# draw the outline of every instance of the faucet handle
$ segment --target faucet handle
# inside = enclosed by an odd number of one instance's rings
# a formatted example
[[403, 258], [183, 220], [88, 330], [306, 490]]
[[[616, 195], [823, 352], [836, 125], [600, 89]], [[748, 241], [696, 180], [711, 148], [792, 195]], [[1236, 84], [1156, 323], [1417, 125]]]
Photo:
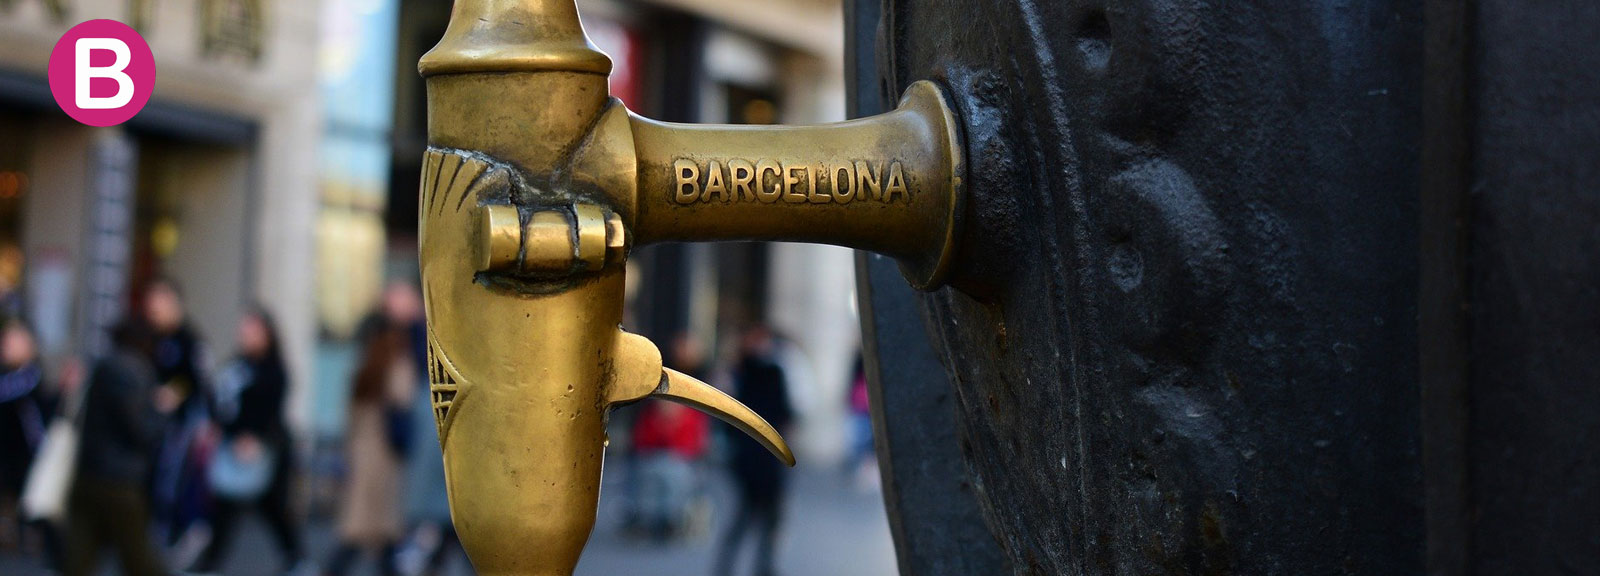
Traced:
[[660, 350], [646, 338], [619, 330], [615, 364], [611, 372], [612, 378], [605, 389], [605, 400], [608, 406], [623, 405], [651, 397], [667, 400], [694, 408], [723, 420], [753, 438], [788, 466], [794, 466], [796, 462], [791, 450], [778, 431], [762, 417], [737, 400], [707, 383], [672, 369], [663, 367]]
[[595, 272], [610, 264], [621, 264], [626, 257], [627, 243], [626, 231], [618, 214], [597, 205], [580, 202], [565, 206], [531, 210], [525, 223], [516, 205], [490, 203], [479, 208], [477, 257], [478, 271], [537, 275], [565, 275], [574, 271]]

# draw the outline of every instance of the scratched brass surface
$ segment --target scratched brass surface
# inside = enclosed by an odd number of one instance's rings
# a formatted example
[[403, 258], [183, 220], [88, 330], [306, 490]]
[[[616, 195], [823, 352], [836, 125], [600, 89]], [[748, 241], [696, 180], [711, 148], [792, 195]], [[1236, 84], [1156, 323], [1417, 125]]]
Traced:
[[620, 331], [626, 256], [633, 246], [651, 242], [759, 239], [829, 243], [877, 251], [896, 257], [913, 285], [936, 287], [947, 269], [961, 205], [961, 162], [954, 120], [939, 90], [928, 82], [912, 86], [897, 112], [829, 126], [763, 128], [664, 124], [632, 115], [605, 92], [611, 62], [585, 39], [573, 0], [457, 0], [445, 38], [418, 65], [428, 87], [429, 142], [420, 201], [421, 270], [428, 322], [430, 377], [455, 526], [476, 569], [485, 574], [570, 575], [594, 525], [605, 442], [605, 415], [610, 408], [652, 396], [683, 403], [727, 420], [792, 465], [794, 457], [776, 429], [725, 393], [663, 366], [659, 350], [646, 339]]

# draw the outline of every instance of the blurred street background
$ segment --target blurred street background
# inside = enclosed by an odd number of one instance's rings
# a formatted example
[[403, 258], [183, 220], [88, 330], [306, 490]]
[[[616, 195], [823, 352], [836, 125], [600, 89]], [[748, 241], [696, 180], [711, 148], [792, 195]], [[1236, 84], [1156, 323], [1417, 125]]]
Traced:
[[[780, 574], [888, 575], [897, 573], [891, 538], [877, 493], [861, 492], [841, 484], [841, 479], [824, 472], [797, 470], [788, 525], [777, 563]], [[660, 576], [694, 576], [711, 573], [716, 551], [713, 539], [703, 534], [665, 545], [646, 542], [630, 537], [622, 530], [627, 506], [615, 497], [603, 497], [599, 521], [576, 575], [581, 576], [649, 575]], [[252, 522], [241, 529], [240, 542], [226, 562], [225, 574], [244, 576], [270, 576], [282, 573], [272, 564], [259, 561], [264, 553], [270, 553], [273, 545], [266, 526]], [[0, 555], [0, 574], [46, 574], [39, 559], [24, 555]], [[332, 528], [325, 523], [314, 523], [307, 532], [308, 551], [324, 553], [331, 550]], [[460, 555], [446, 561], [439, 575], [472, 575], [471, 567]], [[717, 478], [712, 491], [726, 502], [733, 502], [733, 487]], [[732, 506], [720, 508], [711, 528], [719, 530], [727, 526]], [[616, 475], [609, 475], [605, 491], [614, 495], [621, 481]], [[109, 562], [102, 574], [118, 574]], [[748, 568], [749, 558], [745, 557], [741, 568]], [[371, 568], [358, 573], [378, 573]]]
[[[426, 140], [426, 94], [415, 64], [445, 31], [451, 3], [440, 0], [0, 0], [0, 353], [0, 574], [143, 573], [140, 569], [224, 574], [368, 573], [389, 560], [394, 573], [429, 574], [436, 549], [447, 573], [467, 573], [444, 522], [427, 390], [417, 288], [417, 195]], [[712, 574], [729, 535], [747, 536], [735, 574], [751, 573], [769, 532], [778, 574], [880, 575], [896, 571], [865, 414], [851, 251], [793, 244], [730, 243], [646, 247], [631, 260], [626, 328], [657, 341], [672, 364], [733, 393], [756, 386], [778, 390], [793, 416], [784, 428], [802, 466], [779, 483], [751, 482], [735, 430], [697, 414], [650, 402], [615, 414], [599, 520], [579, 574]], [[641, 115], [681, 122], [808, 124], [844, 120], [842, 13], [838, 0], [578, 0], [590, 39], [613, 59], [612, 93]], [[158, 86], [148, 108], [124, 126], [96, 128], [75, 123], [55, 107], [44, 75], [55, 40], [74, 24], [99, 17], [127, 22], [145, 36], [157, 58]], [[127, 558], [126, 538], [148, 541], [149, 558]], [[774, 515], [751, 501], [752, 492], [778, 494]], [[66, 432], [76, 428], [77, 457], [58, 456]]]

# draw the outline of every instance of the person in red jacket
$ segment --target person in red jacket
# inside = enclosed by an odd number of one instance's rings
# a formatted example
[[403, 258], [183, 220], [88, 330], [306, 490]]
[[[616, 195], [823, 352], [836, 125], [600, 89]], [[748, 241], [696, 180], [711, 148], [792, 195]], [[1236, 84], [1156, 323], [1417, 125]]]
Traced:
[[[684, 532], [695, 487], [694, 463], [704, 455], [708, 444], [709, 423], [705, 415], [695, 410], [665, 401], [648, 401], [641, 407], [632, 432], [632, 442], [639, 468], [638, 503], [638, 520], [649, 536], [658, 542], [664, 542]], [[690, 374], [696, 374], [699, 363], [689, 340], [680, 338], [673, 348], [674, 365]]]
[[635, 425], [633, 441], [642, 456], [670, 455], [682, 460], [691, 462], [698, 459], [704, 454], [708, 438], [707, 421], [704, 414], [684, 406], [664, 401], [650, 401], [642, 408]]

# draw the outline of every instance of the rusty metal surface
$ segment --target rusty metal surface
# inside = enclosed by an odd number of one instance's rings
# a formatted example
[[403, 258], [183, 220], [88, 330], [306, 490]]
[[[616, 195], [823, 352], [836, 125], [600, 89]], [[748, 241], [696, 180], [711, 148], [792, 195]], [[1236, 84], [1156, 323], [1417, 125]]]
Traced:
[[944, 83], [965, 123], [971, 204], [953, 286], [925, 298], [944, 361], [953, 370], [962, 447], [989, 524], [1019, 574], [1414, 574], [1424, 571], [1416, 317], [1421, 5], [1404, 2], [1205, 3], [1197, 1], [1082, 2], [886, 1], [882, 60], [891, 91], [923, 77]]
[[1600, 572], [1600, 469], [1592, 444], [1600, 434], [1600, 330], [1600, 169], [1600, 8], [1586, 3], [1313, 1], [1245, 5], [1153, 0], [1126, 3], [928, 0], [887, 2], [883, 46], [890, 94], [911, 78], [936, 77], [950, 89], [967, 129], [972, 209], [954, 287], [924, 299], [955, 377], [963, 447], [990, 525], [1021, 574], [1582, 574]]

